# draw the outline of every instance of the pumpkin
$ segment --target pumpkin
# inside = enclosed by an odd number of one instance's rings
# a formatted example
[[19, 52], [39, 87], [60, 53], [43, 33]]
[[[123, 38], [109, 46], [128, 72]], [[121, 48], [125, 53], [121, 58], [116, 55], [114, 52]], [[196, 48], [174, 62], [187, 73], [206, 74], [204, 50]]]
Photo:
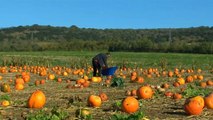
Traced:
[[213, 93], [211, 93], [211, 94], [205, 97], [204, 98], [205, 106], [209, 109], [213, 109]]
[[174, 94], [172, 92], [168, 91], [163, 94], [167, 97], [172, 97]]
[[63, 73], [63, 76], [68, 76], [68, 74], [65, 70]]
[[24, 88], [24, 84], [18, 83], [15, 85], [15, 89], [18, 90], [23, 90]]
[[196, 80], [198, 78], [197, 75], [193, 75], [193, 79]]
[[54, 80], [55, 79], [55, 75], [53, 74], [49, 74], [48, 77], [50, 80]]
[[197, 76], [198, 80], [203, 80], [204, 79], [203, 75], [199, 75]]
[[131, 81], [135, 81], [137, 77], [138, 76], [131, 76], [130, 79]]
[[180, 86], [180, 83], [179, 82], [175, 82], [174, 81], [173, 86], [176, 87]]
[[88, 102], [89, 106], [96, 107], [100, 107], [102, 103], [101, 98], [98, 96], [94, 95], [90, 95], [88, 99]]
[[168, 72], [168, 77], [172, 77], [174, 73], [171, 71]]
[[190, 98], [186, 99], [184, 106], [184, 111], [189, 115], [200, 115], [201, 114], [203, 110], [203, 106], [202, 105], [198, 100]]
[[91, 81], [97, 83], [101, 82], [102, 80], [102, 78], [100, 77], [92, 77]]
[[83, 79], [88, 80], [89, 78], [86, 74], [85, 76], [84, 74]]
[[28, 107], [31, 108], [41, 108], [45, 105], [46, 99], [45, 94], [40, 90], [36, 90], [36, 91], [32, 93], [28, 100]]
[[78, 79], [77, 81], [76, 79], [76, 84], [82, 85], [80, 84], [82, 84], [87, 80], [83, 79]]
[[207, 80], [206, 83], [207, 85], [212, 86], [213, 86], [213, 81], [211, 80]]
[[135, 71], [134, 70], [131, 74], [131, 76], [137, 76], [137, 72]]
[[38, 80], [37, 81], [36, 79], [35, 84], [37, 87], [40, 83], [40, 81]]
[[193, 82], [193, 77], [190, 75], [186, 77], [186, 82], [191, 83], [189, 82]]
[[25, 82], [29, 82], [30, 80], [30, 75], [28, 74], [24, 74], [26, 75], [22, 75], [22, 77], [24, 81]]
[[82, 84], [83, 86], [84, 87], [89, 87], [90, 83], [90, 81], [86, 81]]
[[104, 93], [103, 92], [99, 94], [100, 97], [102, 101], [107, 101], [108, 100], [108, 96]]
[[207, 85], [207, 83], [205, 82], [200, 82], [200, 86], [203, 88], [205, 88]]
[[57, 78], [57, 82], [61, 83], [62, 82], [62, 78]]
[[126, 98], [122, 100], [122, 111], [126, 112], [127, 113], [132, 113], [136, 112], [139, 108], [139, 103], [137, 99], [131, 96], [130, 96], [126, 97]]
[[152, 97], [154, 92], [153, 91], [151, 87], [149, 86], [141, 86], [143, 87], [139, 87], [137, 91], [137, 95], [139, 99], [148, 99]]
[[136, 79], [137, 82], [139, 83], [143, 83], [144, 82], [144, 78], [140, 76], [139, 75]]
[[10, 102], [7, 100], [3, 100], [1, 103], [2, 106], [6, 107], [10, 105]]
[[45, 80], [43, 78], [41, 81], [40, 79], [40, 84], [45, 84]]
[[201, 96], [196, 96], [190, 99], [195, 100], [197, 100], [201, 105], [203, 108], [205, 105], [204, 98]]
[[163, 85], [162, 83], [162, 88], [167, 89], [169, 88], [169, 84], [168, 83], [164, 83]]
[[185, 82], [184, 78], [180, 77], [181, 78], [177, 78], [177, 82], [181, 85], [185, 84]]
[[11, 89], [10, 88], [9, 84], [5, 83], [4, 82], [1, 86], [1, 91], [4, 92], [10, 92]]
[[138, 90], [134, 89], [132, 90], [131, 91], [131, 96], [136, 96], [137, 95], [137, 91]]
[[177, 100], [181, 99], [182, 98], [182, 94], [178, 93], [174, 93], [173, 96], [174, 99]]
[[19, 84], [17, 83], [24, 84], [25, 83], [23, 78], [19, 77], [18, 76], [15, 80], [15, 84]]

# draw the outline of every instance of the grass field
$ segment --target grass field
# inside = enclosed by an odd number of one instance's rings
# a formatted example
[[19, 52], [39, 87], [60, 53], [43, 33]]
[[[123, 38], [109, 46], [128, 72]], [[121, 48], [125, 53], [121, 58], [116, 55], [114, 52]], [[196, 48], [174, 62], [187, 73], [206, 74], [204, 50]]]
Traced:
[[[111, 57], [108, 61], [109, 65], [112, 66], [121, 66], [125, 64], [128, 67], [144, 67], [142, 68], [151, 67], [165, 67], [169, 69], [172, 69], [176, 67], [181, 68], [195, 68], [193, 67], [199, 68], [208, 69], [213, 67], [213, 55], [205, 54], [191, 54], [169, 53], [145, 53], [125, 52], [111, 52]], [[59, 65], [75, 67], [79, 67], [77, 66], [83, 67], [87, 65], [91, 65], [91, 58], [100, 52], [93, 52], [81, 51], [83, 52], [75, 51], [61, 51], [57, 52], [53, 51], [48, 51], [50, 52], [0, 52], [0, 58], [2, 65], [5, 64], [19, 64], [24, 63], [30, 65], [48, 65], [52, 66]]]

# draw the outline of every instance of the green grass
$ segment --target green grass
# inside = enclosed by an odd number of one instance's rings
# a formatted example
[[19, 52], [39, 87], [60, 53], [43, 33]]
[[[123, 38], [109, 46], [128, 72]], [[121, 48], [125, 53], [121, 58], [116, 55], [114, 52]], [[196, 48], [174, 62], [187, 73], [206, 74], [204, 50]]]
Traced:
[[[111, 57], [108, 61], [109, 65], [112, 66], [121, 66], [124, 64], [128, 67], [140, 67], [144, 68], [149, 67], [161, 67], [163, 66], [168, 68], [166, 69], [172, 69], [176, 67], [181, 68], [195, 68], [212, 69], [213, 67], [213, 55], [203, 54], [191, 54], [169, 53], [146, 53], [142, 52], [138, 53], [132, 52], [111, 52]], [[84, 67], [90, 65], [91, 65], [91, 58], [100, 52], [77, 51], [46, 51], [44, 52], [0, 52], [0, 65], [9, 64], [16, 64], [39, 65], [48, 65], [52, 66], [59, 65], [77, 67]]]

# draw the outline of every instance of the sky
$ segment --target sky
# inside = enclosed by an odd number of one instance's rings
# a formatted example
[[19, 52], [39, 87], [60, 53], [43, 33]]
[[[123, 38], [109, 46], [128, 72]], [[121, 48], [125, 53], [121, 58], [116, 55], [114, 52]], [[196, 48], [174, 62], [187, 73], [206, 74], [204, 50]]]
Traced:
[[60, 26], [67, 27], [74, 25], [78, 26], [80, 28], [91, 28], [104, 29], [108, 28], [117, 29], [132, 29], [167, 28], [186, 28], [193, 27], [206, 26], [213, 27], [213, 0], [0, 0], [0, 28], [31, 25], [35, 24], [42, 25]]

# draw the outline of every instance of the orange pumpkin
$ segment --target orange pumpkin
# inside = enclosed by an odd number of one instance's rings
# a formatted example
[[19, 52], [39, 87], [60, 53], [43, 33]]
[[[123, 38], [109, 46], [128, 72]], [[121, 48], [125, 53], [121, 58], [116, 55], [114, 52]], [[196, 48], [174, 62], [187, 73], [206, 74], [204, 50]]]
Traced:
[[88, 80], [89, 78], [86, 74], [85, 76], [84, 74], [83, 79]]
[[36, 90], [36, 91], [32, 93], [28, 100], [28, 107], [31, 108], [41, 108], [45, 105], [46, 99], [45, 94], [40, 90]]
[[68, 76], [68, 74], [65, 70], [63, 73], [63, 76]]
[[91, 81], [97, 83], [101, 82], [102, 80], [102, 78], [100, 77], [92, 77]]
[[57, 82], [61, 83], [62, 82], [62, 78], [58, 78], [57, 81]]
[[22, 75], [22, 77], [24, 81], [25, 82], [29, 82], [30, 80], [30, 75], [28, 74], [24, 74], [26, 75]]
[[17, 83], [24, 84], [25, 83], [23, 79], [23, 78], [18, 77], [18, 78], [15, 79], [15, 84], [19, 84]]
[[102, 101], [107, 101], [108, 100], [108, 96], [104, 93], [103, 92], [99, 94], [100, 97]]
[[135, 81], [137, 77], [138, 76], [131, 76], [130, 79], [131, 81]]
[[131, 74], [131, 76], [137, 76], [137, 72], [135, 71], [134, 70]]
[[213, 81], [211, 80], [207, 80], [206, 83], [207, 85], [212, 86], [213, 86]]
[[189, 82], [193, 82], [193, 77], [190, 75], [186, 77], [186, 82], [191, 83]]
[[153, 91], [151, 87], [149, 86], [143, 86], [139, 88], [138, 87], [137, 94], [138, 98], [141, 99], [148, 99], [152, 97], [154, 92]]
[[181, 99], [182, 98], [182, 94], [178, 93], [174, 93], [173, 96], [174, 99], [177, 100]]
[[172, 92], [168, 91], [163, 94], [167, 97], [172, 97], [174, 94]]
[[204, 79], [203, 75], [199, 75], [197, 76], [198, 80], [203, 80]]
[[23, 90], [24, 88], [24, 84], [18, 83], [15, 85], [15, 89], [18, 90]]
[[144, 78], [140, 76], [139, 75], [136, 79], [137, 82], [139, 83], [143, 83], [144, 82]]
[[36, 79], [35, 84], [37, 87], [40, 83], [40, 81], [38, 80], [37, 81]]
[[195, 100], [197, 100], [201, 105], [203, 108], [205, 105], [204, 98], [201, 96], [196, 96], [190, 99]]
[[186, 100], [184, 106], [184, 108], [185, 112], [189, 115], [200, 115], [201, 114], [203, 110], [203, 106], [202, 105], [199, 101], [194, 99], [189, 98], [187, 99]]
[[211, 94], [207, 96], [204, 98], [205, 104], [205, 106], [209, 109], [213, 109], [213, 93], [211, 93]]
[[184, 78], [180, 77], [181, 78], [177, 78], [177, 82], [181, 85], [185, 84], [185, 82]]
[[169, 88], [169, 84], [168, 83], [164, 83], [163, 85], [162, 83], [162, 88], [167, 89]]
[[83, 86], [84, 87], [89, 87], [90, 83], [90, 81], [86, 81], [82, 84]]
[[2, 106], [6, 107], [10, 105], [10, 102], [7, 100], [3, 100], [1, 103]]
[[55, 79], [55, 75], [53, 74], [49, 74], [48, 77], [50, 80], [54, 80]]
[[174, 73], [171, 71], [168, 72], [168, 77], [172, 77]]
[[200, 82], [200, 86], [203, 88], [205, 88], [207, 85], [207, 83], [205, 82]]
[[43, 78], [41, 81], [40, 79], [40, 84], [45, 84], [45, 80]]
[[100, 107], [102, 103], [101, 98], [98, 96], [94, 95], [90, 95], [88, 99], [88, 102], [89, 106], [96, 107]]
[[82, 84], [87, 80], [83, 79], [78, 79], [77, 81], [76, 79], [76, 84], [82, 85], [80, 84]]
[[175, 82], [174, 81], [173, 86], [176, 87], [180, 86], [180, 83], [179, 82]]
[[139, 108], [139, 103], [137, 99], [133, 97], [129, 96], [125, 98], [122, 102], [122, 111], [126, 112], [127, 113], [132, 113], [136, 112]]
[[131, 91], [131, 96], [136, 96], [137, 95], [137, 91], [138, 90], [134, 89], [132, 90]]

